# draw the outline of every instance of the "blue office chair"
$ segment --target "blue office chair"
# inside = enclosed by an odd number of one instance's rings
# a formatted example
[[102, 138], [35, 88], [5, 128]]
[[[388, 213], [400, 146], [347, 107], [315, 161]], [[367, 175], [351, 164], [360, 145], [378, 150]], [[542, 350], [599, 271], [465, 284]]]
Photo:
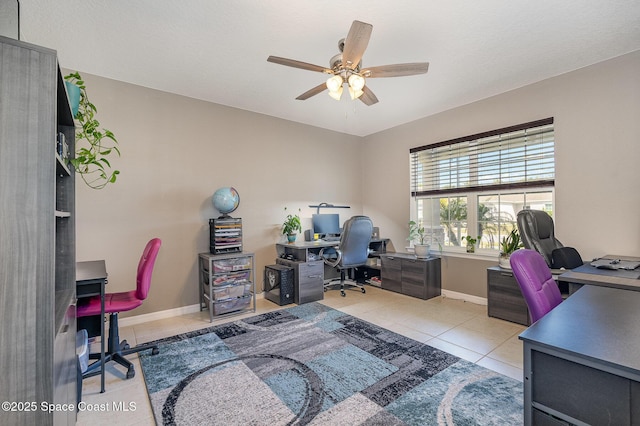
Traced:
[[369, 253], [369, 245], [373, 230], [373, 225], [371, 220], [365, 216], [353, 216], [344, 223], [343, 229], [339, 245], [337, 249], [328, 249], [325, 255], [325, 249], [321, 250], [320, 255], [324, 260], [325, 263], [338, 269], [340, 273], [340, 280], [330, 280], [324, 284], [324, 291], [333, 286], [340, 285], [341, 296], [346, 297], [345, 286], [349, 286], [359, 288], [364, 294], [366, 291], [364, 286], [352, 280], [347, 280], [346, 276], [347, 270], [366, 265]]

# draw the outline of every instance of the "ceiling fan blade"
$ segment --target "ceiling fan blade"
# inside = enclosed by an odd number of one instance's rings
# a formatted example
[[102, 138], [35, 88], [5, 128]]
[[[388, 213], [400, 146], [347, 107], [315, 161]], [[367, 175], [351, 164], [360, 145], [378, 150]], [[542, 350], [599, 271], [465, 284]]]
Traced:
[[427, 73], [429, 65], [429, 62], [423, 62], [421, 63], [411, 63], [387, 65], [381, 66], [371, 67], [361, 71], [361, 74], [366, 78], [376, 78], [391, 77], [408, 76]]
[[378, 100], [374, 93], [365, 85], [363, 88], [363, 92], [364, 92], [358, 99], [368, 106], [370, 106], [378, 102]]
[[269, 62], [301, 69], [320, 72], [331, 74], [332, 72], [331, 70], [325, 67], [320, 66], [312, 64], [291, 59], [274, 56], [269, 56], [267, 60]]
[[315, 87], [300, 95], [295, 99], [299, 100], [305, 100], [309, 98], [322, 92], [327, 89], [326, 83], [323, 83]]
[[354, 20], [344, 43], [343, 54], [343, 64], [351, 69], [355, 69], [360, 62], [363, 55], [367, 47], [372, 31], [372, 26], [373, 25]]

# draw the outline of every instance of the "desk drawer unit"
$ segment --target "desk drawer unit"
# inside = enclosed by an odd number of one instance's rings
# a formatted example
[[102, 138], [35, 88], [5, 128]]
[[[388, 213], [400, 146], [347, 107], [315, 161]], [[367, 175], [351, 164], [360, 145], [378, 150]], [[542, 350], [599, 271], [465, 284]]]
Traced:
[[324, 262], [320, 261], [300, 262], [278, 258], [275, 263], [295, 268], [294, 269], [294, 303], [301, 304], [322, 300], [324, 296], [324, 289], [323, 285], [324, 275]]
[[381, 261], [381, 272], [382, 288], [388, 290], [423, 299], [429, 299], [441, 295], [441, 279], [440, 258], [433, 257], [425, 259], [417, 259], [414, 255], [406, 253], [391, 253], [380, 255]]
[[381, 286], [383, 289], [401, 293], [402, 291], [402, 259], [390, 256], [381, 257], [381, 273], [382, 281]]
[[530, 325], [529, 312], [527, 306], [517, 282], [511, 270], [501, 268], [499, 266], [487, 268], [487, 286], [488, 316], [524, 325]]
[[[534, 424], [573, 424], [574, 420], [592, 425], [640, 425], [640, 383], [605, 371], [535, 350], [530, 351], [532, 367], [536, 374], [530, 374], [531, 386]], [[558, 417], [565, 417], [567, 423], [559, 421]], [[553, 419], [559, 423], [548, 423]]]

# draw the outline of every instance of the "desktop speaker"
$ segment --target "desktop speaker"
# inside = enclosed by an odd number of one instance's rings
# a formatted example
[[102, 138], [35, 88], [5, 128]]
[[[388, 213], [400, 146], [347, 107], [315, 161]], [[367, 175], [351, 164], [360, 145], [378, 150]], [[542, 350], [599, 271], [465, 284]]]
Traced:
[[293, 303], [294, 301], [294, 268], [278, 264], [265, 266], [264, 275], [264, 282], [265, 298], [281, 306]]
[[304, 237], [305, 241], [313, 241], [314, 237], [314, 233], [312, 229], [309, 229], [304, 231]]

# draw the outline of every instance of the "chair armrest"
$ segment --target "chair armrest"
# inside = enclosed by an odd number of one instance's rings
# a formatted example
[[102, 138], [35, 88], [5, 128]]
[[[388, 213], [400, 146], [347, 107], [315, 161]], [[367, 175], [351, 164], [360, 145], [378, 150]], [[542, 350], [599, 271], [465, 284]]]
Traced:
[[332, 267], [336, 267], [340, 262], [342, 258], [342, 254], [341, 250], [332, 247], [332, 249], [337, 253], [337, 257], [334, 261], [324, 256], [324, 252], [325, 248], [322, 248], [319, 253], [319, 256], [323, 258], [324, 263]]

